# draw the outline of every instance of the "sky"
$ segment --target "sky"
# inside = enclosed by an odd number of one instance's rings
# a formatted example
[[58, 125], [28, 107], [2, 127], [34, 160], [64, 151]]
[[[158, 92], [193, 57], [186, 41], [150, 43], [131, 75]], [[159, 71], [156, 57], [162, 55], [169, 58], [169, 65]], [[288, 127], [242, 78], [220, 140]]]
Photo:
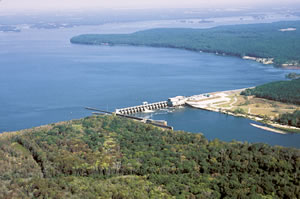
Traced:
[[112, 9], [128, 8], [138, 9], [153, 8], [215, 8], [215, 7], [219, 8], [246, 7], [251, 7], [264, 4], [265, 5], [272, 6], [276, 4], [286, 5], [291, 4], [300, 4], [300, 0], [241, 0], [176, 0], [0, 0], [0, 12], [16, 12], [39, 11], [46, 11], [79, 10], [114, 8]]

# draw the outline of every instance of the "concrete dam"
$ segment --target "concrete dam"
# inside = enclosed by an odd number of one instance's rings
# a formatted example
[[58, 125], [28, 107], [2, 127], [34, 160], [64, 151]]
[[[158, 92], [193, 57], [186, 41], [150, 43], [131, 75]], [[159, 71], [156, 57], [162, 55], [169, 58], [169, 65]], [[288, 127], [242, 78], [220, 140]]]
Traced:
[[145, 112], [155, 110], [157, 110], [170, 107], [177, 107], [186, 105], [186, 104], [193, 107], [198, 107], [207, 106], [208, 103], [218, 102], [222, 101], [226, 101], [223, 95], [222, 94], [210, 93], [206, 93], [204, 94], [196, 95], [188, 97], [182, 96], [178, 96], [170, 98], [166, 101], [157, 102], [153, 103], [143, 102], [143, 105], [129, 107], [115, 110], [115, 113], [125, 115], [129, 115], [141, 112]]
[[145, 112], [155, 110], [157, 110], [170, 107], [182, 106], [185, 105], [187, 98], [183, 96], [176, 96], [178, 97], [169, 98], [168, 101], [162, 101], [153, 103], [143, 102], [143, 105], [136, 106], [119, 109], [117, 109], [116, 108], [115, 113], [119, 114], [128, 115], [137, 113], [141, 112]]
[[143, 105], [141, 105], [130, 107], [120, 109], [116, 109], [115, 111], [117, 114], [121, 114], [128, 115], [137, 113], [142, 112], [146, 112], [148, 111], [161, 109], [169, 107], [168, 106], [168, 102], [166, 101], [160, 101], [162, 102], [157, 102], [148, 104], [147, 102], [144, 102]]

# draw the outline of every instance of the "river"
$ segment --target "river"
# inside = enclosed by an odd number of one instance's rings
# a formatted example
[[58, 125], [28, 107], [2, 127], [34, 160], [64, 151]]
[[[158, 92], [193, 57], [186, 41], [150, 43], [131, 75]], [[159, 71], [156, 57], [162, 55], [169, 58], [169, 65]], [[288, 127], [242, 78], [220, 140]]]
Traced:
[[[181, 95], [187, 96], [209, 92], [243, 88], [283, 79], [286, 74], [293, 71], [288, 71], [233, 57], [187, 51], [183, 50], [162, 48], [119, 46], [98, 46], [76, 45], [70, 44], [69, 40], [72, 36], [84, 33], [109, 32], [109, 28], [85, 26], [66, 29], [39, 30], [35, 29], [24, 30], [20, 33], [0, 33], [0, 132], [18, 130], [55, 122], [85, 117], [92, 114], [82, 107], [86, 106], [95, 107], [111, 111], [119, 108], [141, 104], [144, 101], [152, 102], [166, 100], [170, 97]], [[274, 145], [291, 146], [300, 148], [300, 134], [281, 135], [259, 129], [250, 125], [252, 121], [216, 113], [187, 108], [170, 111], [163, 111], [145, 115], [154, 119], [164, 119], [177, 130], [184, 130], [194, 132], [201, 132], [209, 139], [218, 139], [226, 141], [235, 140], [253, 142], [262, 142]]]

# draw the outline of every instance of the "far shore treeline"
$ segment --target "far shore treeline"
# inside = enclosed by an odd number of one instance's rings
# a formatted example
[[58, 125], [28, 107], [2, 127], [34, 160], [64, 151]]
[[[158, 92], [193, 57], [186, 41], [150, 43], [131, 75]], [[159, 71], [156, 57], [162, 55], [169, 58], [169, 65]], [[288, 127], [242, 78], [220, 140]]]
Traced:
[[[71, 39], [72, 43], [81, 44], [102, 45], [100, 44], [111, 45], [129, 45], [144, 46], [163, 47], [178, 48], [190, 50], [207, 52], [237, 56], [241, 57], [246, 56], [261, 58], [274, 58], [274, 64], [280, 66], [300, 67], [300, 21], [288, 21], [286, 22], [277, 22], [265, 24], [232, 25], [228, 26], [223, 26], [207, 29], [198, 29], [172, 28], [152, 29], [138, 32], [131, 34], [88, 34], [76, 36]], [[285, 31], [287, 30], [294, 30], [292, 31]]]

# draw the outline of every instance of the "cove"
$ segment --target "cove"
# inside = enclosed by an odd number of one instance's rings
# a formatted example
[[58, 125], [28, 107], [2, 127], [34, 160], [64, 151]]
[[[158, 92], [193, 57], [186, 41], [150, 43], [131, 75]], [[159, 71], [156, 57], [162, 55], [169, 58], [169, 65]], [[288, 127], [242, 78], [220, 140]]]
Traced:
[[173, 126], [175, 130], [184, 129], [187, 131], [195, 133], [203, 133], [207, 139], [211, 140], [214, 139], [220, 139], [224, 141], [230, 141], [234, 140], [239, 141], [254, 143], [260, 142], [263, 143], [267, 143], [271, 145], [292, 146], [299, 148], [299, 134], [288, 134], [284, 135], [271, 132], [256, 128], [250, 125], [250, 123], [260, 124], [256, 122], [245, 118], [231, 116], [229, 115], [186, 107], [187, 108], [174, 110], [173, 112], [165, 111], [150, 114], [149, 116], [153, 119], [160, 120], [164, 119], [168, 121], [168, 125]]

